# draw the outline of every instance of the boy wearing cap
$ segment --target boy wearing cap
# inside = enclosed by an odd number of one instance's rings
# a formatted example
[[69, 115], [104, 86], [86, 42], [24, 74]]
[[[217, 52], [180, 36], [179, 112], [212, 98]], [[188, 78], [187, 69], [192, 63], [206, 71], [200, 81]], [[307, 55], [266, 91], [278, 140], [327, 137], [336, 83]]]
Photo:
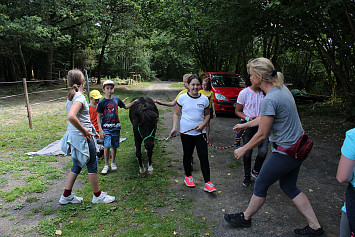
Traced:
[[103, 84], [103, 91], [105, 94], [105, 98], [100, 101], [96, 110], [98, 114], [97, 119], [99, 130], [100, 138], [104, 139], [104, 155], [105, 165], [101, 173], [103, 174], [107, 174], [109, 169], [109, 158], [111, 152], [111, 170], [117, 170], [117, 166], [115, 164], [116, 151], [119, 146], [120, 134], [121, 126], [118, 114], [118, 107], [126, 109], [130, 108], [136, 100], [133, 101], [126, 105], [119, 97], [113, 96], [114, 90], [114, 82], [110, 80], [106, 80]]
[[98, 90], [92, 90], [90, 93], [90, 99], [91, 103], [89, 105], [89, 110], [90, 118], [91, 122], [95, 128], [98, 133], [99, 131], [99, 129], [97, 119], [97, 115], [98, 113], [96, 112], [97, 108], [99, 102], [102, 97], [102, 96]]

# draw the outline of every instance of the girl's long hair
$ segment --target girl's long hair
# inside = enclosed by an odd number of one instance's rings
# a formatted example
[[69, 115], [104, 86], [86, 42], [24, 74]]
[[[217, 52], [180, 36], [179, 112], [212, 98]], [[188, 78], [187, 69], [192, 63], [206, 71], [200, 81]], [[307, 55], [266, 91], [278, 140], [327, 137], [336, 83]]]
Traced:
[[208, 75], [208, 77], [203, 79], [203, 82], [206, 82], [206, 86], [207, 84], [206, 89], [209, 91], [213, 90], [212, 89], [211, 83], [211, 79], [209, 77]]
[[277, 71], [272, 63], [269, 59], [260, 57], [262, 58], [259, 58], [253, 59], [248, 62], [247, 67], [248, 71], [252, 70], [255, 74], [256, 76], [261, 77], [262, 75], [262, 79], [267, 82], [271, 83], [275, 86], [279, 88], [283, 87], [284, 81], [284, 75], [280, 72]]
[[68, 71], [67, 82], [68, 86], [71, 88], [68, 94], [68, 98], [71, 102], [76, 92], [78, 92], [79, 87], [82, 83], [84, 79], [84, 75], [83, 74], [80, 70], [76, 69], [75, 69]]

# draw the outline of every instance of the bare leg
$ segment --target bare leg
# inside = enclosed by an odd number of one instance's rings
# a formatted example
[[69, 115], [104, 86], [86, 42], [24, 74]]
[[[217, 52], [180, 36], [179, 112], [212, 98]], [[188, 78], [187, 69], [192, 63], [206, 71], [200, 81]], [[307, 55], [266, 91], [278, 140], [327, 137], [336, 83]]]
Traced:
[[114, 163], [115, 163], [115, 161], [116, 153], [117, 149], [111, 148], [111, 154], [112, 158], [111, 156], [111, 162]]
[[302, 191], [299, 195], [298, 195], [293, 199], [292, 200], [300, 211], [306, 218], [310, 227], [316, 230], [321, 227], [315, 214], [312, 207], [310, 202], [307, 197]]
[[88, 174], [88, 176], [89, 182], [91, 186], [94, 193], [96, 193], [100, 191], [98, 178], [98, 174], [97, 173], [95, 174]]
[[110, 148], [104, 148], [104, 155], [105, 165], [108, 165], [109, 163]]
[[72, 171], [68, 171], [70, 172], [68, 173], [65, 185], [65, 189], [68, 190], [72, 190], [73, 186], [78, 175], [72, 172]]
[[266, 198], [264, 197], [258, 197], [254, 195], [253, 195], [249, 203], [248, 207], [244, 213], [244, 216], [245, 220], [249, 220], [254, 214], [258, 212], [258, 210], [262, 207], [264, 203]]

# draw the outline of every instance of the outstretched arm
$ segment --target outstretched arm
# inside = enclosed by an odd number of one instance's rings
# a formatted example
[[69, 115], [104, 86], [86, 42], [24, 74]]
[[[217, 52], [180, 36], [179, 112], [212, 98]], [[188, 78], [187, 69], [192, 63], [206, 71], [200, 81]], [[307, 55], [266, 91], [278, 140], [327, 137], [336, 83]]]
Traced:
[[250, 121], [246, 123], [241, 124], [237, 124], [233, 127], [233, 131], [237, 133], [242, 130], [244, 130], [248, 128], [253, 127], [259, 126], [260, 121], [260, 117], [261, 116], [257, 117], [251, 121]]
[[[274, 120], [274, 116], [268, 116], [270, 115], [266, 116], [261, 116], [259, 120], [260, 120], [258, 132], [254, 135], [250, 141], [242, 147], [239, 148], [234, 151], [234, 156], [238, 159], [242, 157], [246, 152], [247, 151], [253, 148], [262, 142], [268, 136], [269, 132], [270, 131]], [[250, 123], [254, 122], [254, 120], [250, 122]]]
[[139, 100], [137, 99], [134, 100], [130, 102], [130, 103], [125, 105], [124, 109], [128, 109], [137, 101]]
[[154, 100], [155, 103], [161, 105], [170, 107], [174, 107], [176, 105], [177, 101], [175, 100], [174, 100], [170, 102], [163, 102], [159, 100]]

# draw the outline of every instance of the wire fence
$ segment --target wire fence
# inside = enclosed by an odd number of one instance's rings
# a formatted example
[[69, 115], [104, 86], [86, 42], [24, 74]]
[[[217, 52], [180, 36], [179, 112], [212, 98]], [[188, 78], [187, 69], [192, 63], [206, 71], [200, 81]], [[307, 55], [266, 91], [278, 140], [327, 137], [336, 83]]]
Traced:
[[[17, 86], [17, 90], [23, 90], [23, 93], [4, 96], [0, 97], [0, 106], [1, 110], [0, 117], [0, 123], [3, 125], [15, 120], [15, 118], [18, 120], [22, 120], [23, 116], [27, 116], [29, 123], [30, 130], [32, 127], [32, 115], [41, 115], [48, 112], [52, 111], [57, 110], [65, 105], [64, 103], [58, 106], [53, 107], [53, 102], [57, 102], [63, 100], [63, 102], [66, 100], [67, 96], [64, 96], [64, 90], [67, 90], [69, 88], [58, 88], [28, 92], [27, 87], [28, 83], [32, 83], [53, 82], [58, 83], [58, 81], [48, 80], [28, 81], [24, 78], [23, 81], [9, 82], [0, 82], [0, 86], [8, 84], [22, 84], [22, 88], [19, 86]], [[30, 103], [29, 94], [33, 97], [30, 99], [36, 101], [40, 100], [40, 102], [34, 102]], [[32, 113], [32, 105], [36, 112]], [[21, 100], [21, 97], [24, 97], [24, 100]], [[2, 99], [4, 105], [1, 105]]]
[[[27, 81], [24, 77], [22, 81], [6, 82], [0, 82], [0, 86], [4, 85], [9, 85], [22, 84], [23, 93], [8, 95], [0, 97], [0, 125], [2, 126], [8, 124], [7, 120], [14, 120], [15, 116], [19, 121], [19, 115], [27, 116], [29, 123], [30, 130], [32, 127], [32, 115], [41, 115], [45, 113], [57, 110], [60, 108], [64, 107], [65, 103], [58, 106], [56, 102], [61, 100], [65, 101], [67, 97], [66, 94], [62, 93], [63, 90], [68, 90], [67, 85], [67, 79], [63, 76], [67, 74], [62, 70], [58, 70], [57, 80], [31, 80]], [[64, 84], [66, 87], [28, 92], [27, 85], [37, 83], [43, 83], [45, 82], [51, 82], [55, 84]], [[86, 92], [89, 98], [90, 87], [89, 89], [89, 82], [87, 74], [87, 71], [85, 71], [85, 77], [87, 82], [86, 88]], [[42, 100], [39, 102], [34, 102], [30, 103], [30, 95], [32, 96], [31, 100], [36, 98], [34, 97], [39, 95], [41, 96], [36, 100]], [[22, 96], [24, 97], [24, 101], [25, 103], [23, 107], [18, 103]], [[56, 97], [56, 98], [44, 100], [49, 96], [40, 95], [46, 93], [51, 95], [50, 96]], [[32, 113], [32, 105], [37, 111]], [[2, 106], [1, 102], [2, 100], [6, 100]], [[21, 90], [19, 85], [16, 90]], [[46, 87], [50, 86], [47, 83]], [[9, 101], [13, 99], [13, 102]]]

